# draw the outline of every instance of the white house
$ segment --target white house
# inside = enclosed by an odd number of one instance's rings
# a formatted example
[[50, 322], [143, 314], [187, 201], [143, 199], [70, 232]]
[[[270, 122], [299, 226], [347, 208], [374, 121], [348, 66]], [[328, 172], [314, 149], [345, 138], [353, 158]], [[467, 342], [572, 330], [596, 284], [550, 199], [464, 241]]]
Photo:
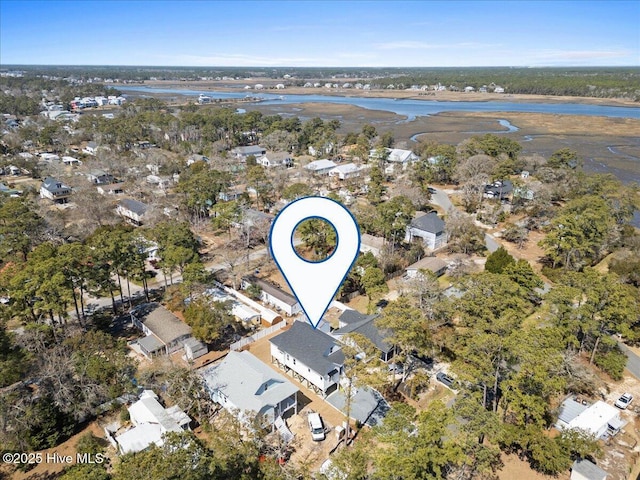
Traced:
[[598, 439], [609, 433], [616, 433], [624, 424], [620, 417], [620, 411], [613, 406], [601, 401], [597, 401], [591, 405], [586, 405], [569, 398], [562, 403], [556, 424], [557, 429], [579, 429], [584, 431]]
[[436, 212], [431, 212], [417, 217], [409, 224], [406, 230], [405, 242], [412, 242], [421, 239], [425, 247], [429, 249], [434, 250], [443, 246], [447, 243], [448, 236], [445, 230], [445, 222], [439, 218]]
[[243, 289], [247, 289], [252, 285], [259, 287], [261, 290], [261, 300], [265, 303], [272, 306], [290, 316], [292, 316], [302, 312], [300, 304], [294, 296], [284, 291], [278, 287], [266, 281], [253, 276], [243, 277], [242, 284]]
[[309, 171], [316, 175], [328, 175], [330, 171], [336, 167], [336, 163], [330, 160], [326, 159], [322, 159], [313, 161], [303, 167]]
[[281, 167], [291, 168], [294, 164], [293, 160], [289, 154], [285, 152], [279, 153], [269, 153], [262, 156], [256, 159], [257, 164], [261, 165], [266, 168]]
[[82, 161], [70, 156], [63, 156], [61, 160], [64, 165], [73, 166], [77, 166], [82, 165]]
[[232, 413], [245, 422], [251, 422], [257, 418], [262, 426], [273, 426], [277, 418], [285, 416], [288, 412], [297, 413], [297, 394], [299, 389], [284, 377], [262, 362], [249, 351], [236, 352], [231, 350], [219, 364], [205, 369], [201, 374], [204, 380], [205, 388], [213, 401]]
[[[387, 156], [386, 161], [390, 164], [387, 168], [390, 174], [392, 172], [397, 168], [406, 170], [409, 164], [418, 160], [420, 158], [410, 150], [386, 148]], [[369, 155], [370, 159], [379, 159], [380, 153], [378, 149], [372, 149]]]
[[48, 199], [56, 203], [67, 203], [68, 199], [72, 193], [72, 189], [68, 186], [52, 177], [45, 177], [40, 189], [40, 197]]
[[189, 429], [190, 417], [177, 406], [166, 409], [161, 405], [156, 394], [150, 390], [145, 390], [141, 395], [139, 400], [128, 407], [130, 420], [134, 427], [113, 438], [107, 430], [109, 441], [114, 441], [120, 454], [141, 452], [152, 445], [162, 446], [164, 442], [163, 435], [168, 432], [181, 432]]
[[242, 161], [246, 161], [249, 156], [253, 156], [257, 158], [266, 154], [266, 149], [262, 147], [258, 146], [241, 146], [235, 148], [231, 150], [231, 154], [236, 158]]
[[346, 179], [359, 177], [361, 172], [361, 168], [357, 165], [353, 163], [338, 165], [329, 171], [328, 175], [331, 177], [337, 177], [341, 180], [346, 180]]
[[344, 364], [344, 355], [337, 341], [328, 334], [313, 328], [308, 322], [303, 320], [294, 322], [288, 330], [270, 339], [272, 362], [319, 394], [326, 396], [337, 389]]

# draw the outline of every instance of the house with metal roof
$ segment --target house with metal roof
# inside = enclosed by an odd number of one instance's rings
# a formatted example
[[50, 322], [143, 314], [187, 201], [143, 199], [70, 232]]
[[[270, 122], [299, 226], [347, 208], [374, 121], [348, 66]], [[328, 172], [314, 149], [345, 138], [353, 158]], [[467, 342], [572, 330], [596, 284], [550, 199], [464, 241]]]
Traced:
[[620, 411], [616, 408], [602, 401], [598, 401], [590, 405], [584, 405], [570, 398], [562, 403], [556, 425], [557, 429], [578, 429], [584, 431], [598, 439], [617, 433], [623, 427], [625, 423], [620, 416]]
[[146, 336], [135, 341], [144, 355], [150, 358], [160, 354], [169, 354], [184, 347], [184, 343], [192, 337], [191, 332], [191, 328], [163, 306], [157, 303], [149, 303], [135, 307], [130, 314], [132, 325], [143, 331]]
[[329, 171], [328, 175], [331, 177], [336, 177], [341, 180], [346, 180], [351, 178], [355, 178], [360, 176], [362, 169], [361, 167], [353, 163], [346, 164], [338, 165]]
[[242, 288], [246, 290], [248, 288], [252, 285], [259, 287], [261, 291], [261, 299], [263, 302], [276, 308], [276, 310], [281, 311], [290, 316], [292, 316], [302, 312], [302, 307], [296, 298], [292, 295], [286, 292], [277, 286], [254, 276], [249, 276], [242, 279]]
[[297, 413], [297, 394], [299, 390], [294, 384], [265, 364], [248, 351], [230, 351], [224, 359], [218, 364], [207, 368], [201, 372], [206, 389], [212, 400], [241, 419], [246, 422], [252, 422], [256, 419], [264, 426], [273, 426], [278, 417], [283, 417], [288, 413]]
[[253, 156], [257, 158], [266, 154], [266, 149], [262, 147], [258, 146], [240, 146], [231, 150], [231, 154], [236, 158], [242, 161], [246, 161], [249, 156]]
[[416, 216], [406, 228], [405, 242], [413, 242], [419, 239], [423, 242], [425, 247], [432, 250], [438, 249], [446, 244], [448, 240], [448, 236], [445, 230], [445, 222], [439, 218], [436, 212], [430, 212], [425, 214], [424, 212], [417, 212]]
[[181, 432], [189, 429], [190, 417], [176, 405], [167, 409], [161, 405], [156, 394], [150, 390], [145, 390], [141, 395], [139, 400], [128, 407], [129, 416], [133, 427], [125, 432], [114, 437], [108, 432], [109, 439], [117, 446], [119, 453], [123, 454], [140, 452], [153, 445], [162, 446], [164, 442], [163, 435], [168, 432]]
[[72, 189], [60, 181], [52, 177], [45, 177], [40, 189], [40, 197], [48, 199], [56, 203], [63, 204], [68, 202], [68, 198], [72, 195]]
[[328, 334], [313, 328], [306, 320], [294, 322], [288, 330], [270, 339], [272, 362], [317, 393], [326, 397], [330, 393], [338, 388], [338, 384], [343, 367], [345, 357], [337, 340]]
[[326, 159], [322, 159], [314, 161], [307, 164], [304, 168], [309, 171], [316, 175], [328, 175], [330, 171], [336, 167], [336, 163], [330, 160]]

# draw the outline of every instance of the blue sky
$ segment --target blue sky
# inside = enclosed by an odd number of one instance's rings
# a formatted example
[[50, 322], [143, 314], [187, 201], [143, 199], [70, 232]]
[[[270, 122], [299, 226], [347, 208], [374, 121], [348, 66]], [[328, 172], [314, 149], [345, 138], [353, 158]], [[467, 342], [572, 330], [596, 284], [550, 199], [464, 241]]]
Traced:
[[640, 66], [640, 1], [508, 1], [502, 2], [466, 1], [320, 1], [152, 1], [58, 1], [0, 0], [0, 64], [141, 65], [192, 66], [345, 66], [361, 67], [498, 66]]

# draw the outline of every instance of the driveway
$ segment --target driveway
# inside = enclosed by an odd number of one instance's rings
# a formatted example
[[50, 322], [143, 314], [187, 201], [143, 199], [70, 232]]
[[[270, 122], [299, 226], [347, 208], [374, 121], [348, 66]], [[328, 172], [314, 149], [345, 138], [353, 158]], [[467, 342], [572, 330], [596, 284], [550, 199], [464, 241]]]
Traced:
[[452, 203], [449, 198], [449, 195], [445, 191], [437, 189], [433, 189], [436, 191], [431, 195], [431, 202], [436, 205], [442, 208], [446, 212], [447, 212], [454, 207]]

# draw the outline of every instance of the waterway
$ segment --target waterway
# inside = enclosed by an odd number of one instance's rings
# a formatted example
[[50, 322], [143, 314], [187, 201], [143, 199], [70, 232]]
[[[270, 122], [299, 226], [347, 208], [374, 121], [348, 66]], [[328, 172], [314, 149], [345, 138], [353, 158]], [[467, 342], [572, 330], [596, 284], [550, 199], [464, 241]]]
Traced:
[[597, 116], [640, 119], [640, 107], [611, 106], [603, 105], [560, 103], [526, 103], [502, 101], [487, 101], [481, 102], [459, 101], [446, 101], [359, 97], [348, 97], [325, 95], [282, 95], [252, 92], [248, 96], [247, 92], [227, 92], [181, 89], [156, 88], [145, 86], [126, 86], [117, 86], [123, 92], [135, 92], [139, 94], [168, 94], [192, 96], [206, 95], [214, 99], [239, 99], [249, 97], [256, 98], [264, 105], [312, 103], [328, 103], [352, 105], [372, 110], [386, 111], [407, 117], [406, 121], [412, 121], [418, 116], [427, 116], [445, 112], [515, 112]]

